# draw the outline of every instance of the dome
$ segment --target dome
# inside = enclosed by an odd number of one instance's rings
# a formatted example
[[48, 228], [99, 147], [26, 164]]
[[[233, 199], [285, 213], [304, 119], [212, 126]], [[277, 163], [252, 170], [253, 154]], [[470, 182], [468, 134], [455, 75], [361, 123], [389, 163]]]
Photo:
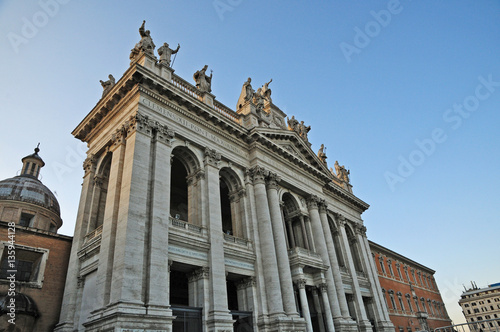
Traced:
[[25, 202], [35, 204], [43, 207], [55, 213], [60, 217], [60, 208], [57, 199], [51, 191], [37, 179], [31, 176], [26, 176], [22, 175], [0, 181], [0, 200], [11, 200]]

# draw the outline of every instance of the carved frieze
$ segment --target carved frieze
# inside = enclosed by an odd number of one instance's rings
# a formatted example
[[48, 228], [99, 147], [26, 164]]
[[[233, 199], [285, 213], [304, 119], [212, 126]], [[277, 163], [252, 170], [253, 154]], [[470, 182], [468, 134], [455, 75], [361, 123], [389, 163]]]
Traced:
[[91, 154], [91, 155], [87, 157], [83, 163], [83, 168], [86, 175], [89, 172], [95, 172], [97, 159], [96, 158], [94, 154]]
[[216, 151], [215, 149], [211, 149], [207, 147], [206, 149], [205, 147], [205, 160], [204, 158], [205, 165], [210, 165], [218, 168], [220, 164], [221, 158], [221, 154]]

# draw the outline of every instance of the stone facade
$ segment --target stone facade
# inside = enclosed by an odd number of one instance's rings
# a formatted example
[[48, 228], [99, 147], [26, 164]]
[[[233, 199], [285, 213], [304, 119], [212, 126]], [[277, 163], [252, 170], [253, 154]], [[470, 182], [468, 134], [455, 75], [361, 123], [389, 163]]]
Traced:
[[206, 67], [195, 73], [196, 87], [175, 74], [168, 61], [159, 61], [149, 49], [143, 49], [142, 44], [155, 46], [143, 23], [141, 35], [143, 43], [132, 50], [130, 67], [109, 90], [72, 133], [89, 146], [88, 157], [84, 164], [85, 172], [60, 322], [56, 331], [330, 331], [393, 331], [379, 285], [361, 215], [369, 206], [353, 194], [347, 177], [334, 174], [327, 168], [326, 155], [320, 159], [312, 150], [307, 138], [310, 127], [285, 120], [286, 116], [271, 100], [268, 86], [255, 92], [246, 81], [235, 112], [217, 101], [210, 88], [212, 76], [205, 75]]
[[396, 332], [432, 331], [436, 328], [450, 326], [452, 322], [448, 315], [434, 277], [435, 271], [416, 262], [400, 254], [394, 252], [376, 243], [369, 241], [372, 255], [377, 267], [378, 276], [382, 290], [383, 298]]

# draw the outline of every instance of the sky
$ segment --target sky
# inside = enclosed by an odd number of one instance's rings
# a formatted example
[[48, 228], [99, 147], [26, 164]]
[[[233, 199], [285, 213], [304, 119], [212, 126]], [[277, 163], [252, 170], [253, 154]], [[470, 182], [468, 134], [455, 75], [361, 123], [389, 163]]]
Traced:
[[498, 263], [500, 223], [499, 213], [500, 177], [495, 176], [500, 164], [500, 60], [500, 0], [305, 1], [192, 0], [178, 1], [113, 1], [43, 0], [39, 1], [0, 1], [0, 180], [14, 176], [21, 170], [21, 158], [32, 153], [38, 142], [46, 165], [42, 170], [42, 182], [57, 195], [64, 224], [58, 233], [73, 235], [81, 187], [86, 145], [73, 137], [71, 132], [97, 103], [103, 91], [99, 81], [113, 74], [117, 81], [128, 68], [130, 51], [140, 39], [138, 29], [144, 19], [156, 45], [182, 45], [173, 65], [176, 74], [193, 83], [192, 74], [207, 64], [213, 72], [212, 92], [220, 102], [234, 109], [243, 84], [250, 76], [255, 89], [271, 79], [272, 101], [287, 114], [312, 127], [308, 135], [314, 152], [324, 143], [330, 168], [336, 160], [350, 170], [354, 194], [371, 206], [362, 216], [369, 239], [435, 270], [435, 277], [450, 316], [455, 323], [465, 322], [457, 302], [463, 290], [473, 279], [480, 288], [500, 281], [500, 267]]

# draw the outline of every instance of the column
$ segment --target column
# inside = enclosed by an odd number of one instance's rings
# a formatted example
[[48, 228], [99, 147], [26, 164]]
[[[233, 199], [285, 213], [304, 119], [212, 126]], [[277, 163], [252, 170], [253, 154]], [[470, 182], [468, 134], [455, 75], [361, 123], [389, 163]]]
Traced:
[[331, 313], [331, 309], [330, 302], [328, 298], [328, 291], [327, 293], [328, 286], [326, 283], [322, 283], [318, 285], [318, 286], [321, 293], [321, 297], [323, 302], [323, 304], [325, 311], [325, 318], [327, 326], [327, 331], [332, 332], [336, 331], [335, 330], [333, 322], [333, 317]]
[[[317, 248], [322, 260], [325, 265], [330, 266], [330, 258], [327, 247], [320, 217], [318, 210], [318, 204], [320, 201], [317, 196], [311, 196], [308, 200], [308, 206], [314, 238], [316, 239], [318, 245]], [[329, 300], [333, 304], [332, 308], [331, 313], [333, 317], [341, 317], [339, 306], [334, 304], [338, 302], [338, 298], [333, 277], [332, 269], [331, 267], [324, 272], [327, 284], [332, 286], [327, 288]]]
[[[316, 288], [312, 288], [312, 293], [314, 304], [318, 317], [320, 332], [325, 332], [325, 327], [324, 323], [325, 319], [323, 310], [322, 309], [318, 294], [318, 289]], [[330, 323], [333, 325], [333, 322]]]
[[264, 266], [263, 271], [268, 309], [270, 315], [278, 315], [283, 314], [283, 304], [281, 294], [281, 289], [278, 270], [278, 264], [273, 237], [273, 233], [267, 195], [265, 185], [265, 180], [266, 172], [261, 166], [256, 166], [249, 171], [253, 180], [254, 188], [256, 212], [260, 244], [262, 265]]
[[293, 295], [293, 287], [285, 235], [285, 231], [283, 227], [283, 221], [281, 217], [281, 212], [277, 190], [277, 183], [281, 180], [276, 174], [270, 173], [267, 179], [267, 194], [271, 219], [275, 249], [277, 258], [279, 275], [284, 309], [287, 315], [298, 316]]
[[149, 262], [148, 266], [149, 272], [146, 305], [148, 305], [148, 313], [152, 313], [161, 314], [159, 310], [169, 309], [169, 290], [170, 282], [168, 246], [170, 203], [171, 175], [171, 140], [175, 134], [165, 125], [155, 124], [155, 135], [151, 175], [152, 182], [151, 187], [149, 222], [149, 230], [150, 246], [148, 251], [149, 255]]
[[96, 300], [96, 308], [103, 308], [109, 304], [111, 283], [111, 279], [113, 272], [113, 259], [115, 247], [115, 242], [117, 218], [120, 199], [126, 145], [126, 128], [123, 126], [115, 132], [112, 137], [112, 144], [109, 148], [109, 151], [112, 155], [108, 185], [105, 210], [104, 211], [103, 225], [101, 239], [101, 245], [99, 253], [99, 267], [97, 271], [96, 281], [97, 293], [99, 296]]
[[287, 220], [289, 221], [286, 221], [287, 227], [290, 235], [289, 237], [291, 244], [291, 248], [295, 248], [296, 246], [294, 233], [292, 225], [292, 221], [291, 220]]
[[151, 155], [151, 149], [152, 133], [146, 117], [138, 113], [131, 117], [126, 124], [127, 128], [126, 147], [124, 155], [123, 169], [116, 228], [116, 236], [112, 272], [110, 303], [121, 309], [115, 309], [121, 313], [127, 312], [136, 314], [144, 312], [143, 289], [146, 285], [146, 272], [144, 268], [145, 258], [145, 246], [147, 227], [147, 222], [151, 175], [150, 173], [152, 164]]
[[360, 226], [356, 228], [358, 240], [361, 246], [361, 250], [366, 264], [365, 264], [367, 273], [370, 283], [372, 285], [372, 291], [374, 298], [378, 316], [381, 322], [391, 324], [390, 319], [385, 302], [379, 290], [381, 289], [380, 283], [378, 277], [377, 269], [375, 263], [371, 257], [371, 251], [366, 235], [366, 226]]
[[302, 215], [299, 216], [300, 220], [301, 228], [303, 237], [304, 245], [305, 246], [307, 250], [312, 250], [310, 245], [309, 243], [309, 239], [307, 229], [306, 231], [304, 216]]
[[226, 279], [224, 255], [221, 207], [219, 175], [221, 155], [214, 150], [206, 148], [204, 161], [205, 169], [206, 191], [205, 195], [208, 199], [207, 210], [207, 214], [209, 226], [209, 233], [210, 249], [208, 253], [209, 257], [209, 269], [210, 276], [209, 281], [210, 295], [210, 305], [208, 308], [208, 331], [217, 331], [220, 329], [232, 329], [232, 319], [227, 306], [228, 302], [227, 298]]
[[306, 280], [304, 279], [300, 279], [296, 281], [297, 286], [299, 290], [299, 294], [301, 306], [303, 317], [306, 321], [307, 331], [309, 332], [313, 332], [312, 324], [311, 319], [309, 308], [306, 291], [305, 289], [306, 285]]
[[[326, 202], [322, 201], [319, 205], [319, 213], [326, 244], [329, 253], [330, 263], [331, 268], [337, 295], [337, 297], [340, 309], [340, 316], [347, 320], [351, 320], [350, 319], [349, 311], [344, 291], [342, 277], [339, 265], [337, 259], [336, 250], [328, 220], [327, 213], [327, 206]], [[337, 320], [338, 316], [334, 316]]]
[[75, 313], [77, 306], [78, 295], [79, 291], [78, 284], [78, 279], [80, 267], [80, 261], [77, 254], [83, 243], [87, 228], [89, 207], [91, 201], [92, 189], [92, 182], [95, 175], [96, 161], [95, 155], [91, 155], [84, 161], [83, 166], [85, 173], [83, 178], [83, 182], [74, 234], [67, 274], [65, 285], [64, 293], [59, 322], [56, 329], [58, 331], [72, 331], [78, 327], [73, 325]]
[[349, 244], [349, 240], [346, 233], [345, 226], [347, 222], [343, 216], [339, 215], [338, 219], [339, 223], [339, 227], [346, 252], [347, 252], [347, 267], [352, 279], [353, 287], [354, 304], [358, 317], [358, 326], [368, 331], [371, 330], [371, 325], [367, 318], [367, 317], [363, 302], [359, 284], [351, 250]]

